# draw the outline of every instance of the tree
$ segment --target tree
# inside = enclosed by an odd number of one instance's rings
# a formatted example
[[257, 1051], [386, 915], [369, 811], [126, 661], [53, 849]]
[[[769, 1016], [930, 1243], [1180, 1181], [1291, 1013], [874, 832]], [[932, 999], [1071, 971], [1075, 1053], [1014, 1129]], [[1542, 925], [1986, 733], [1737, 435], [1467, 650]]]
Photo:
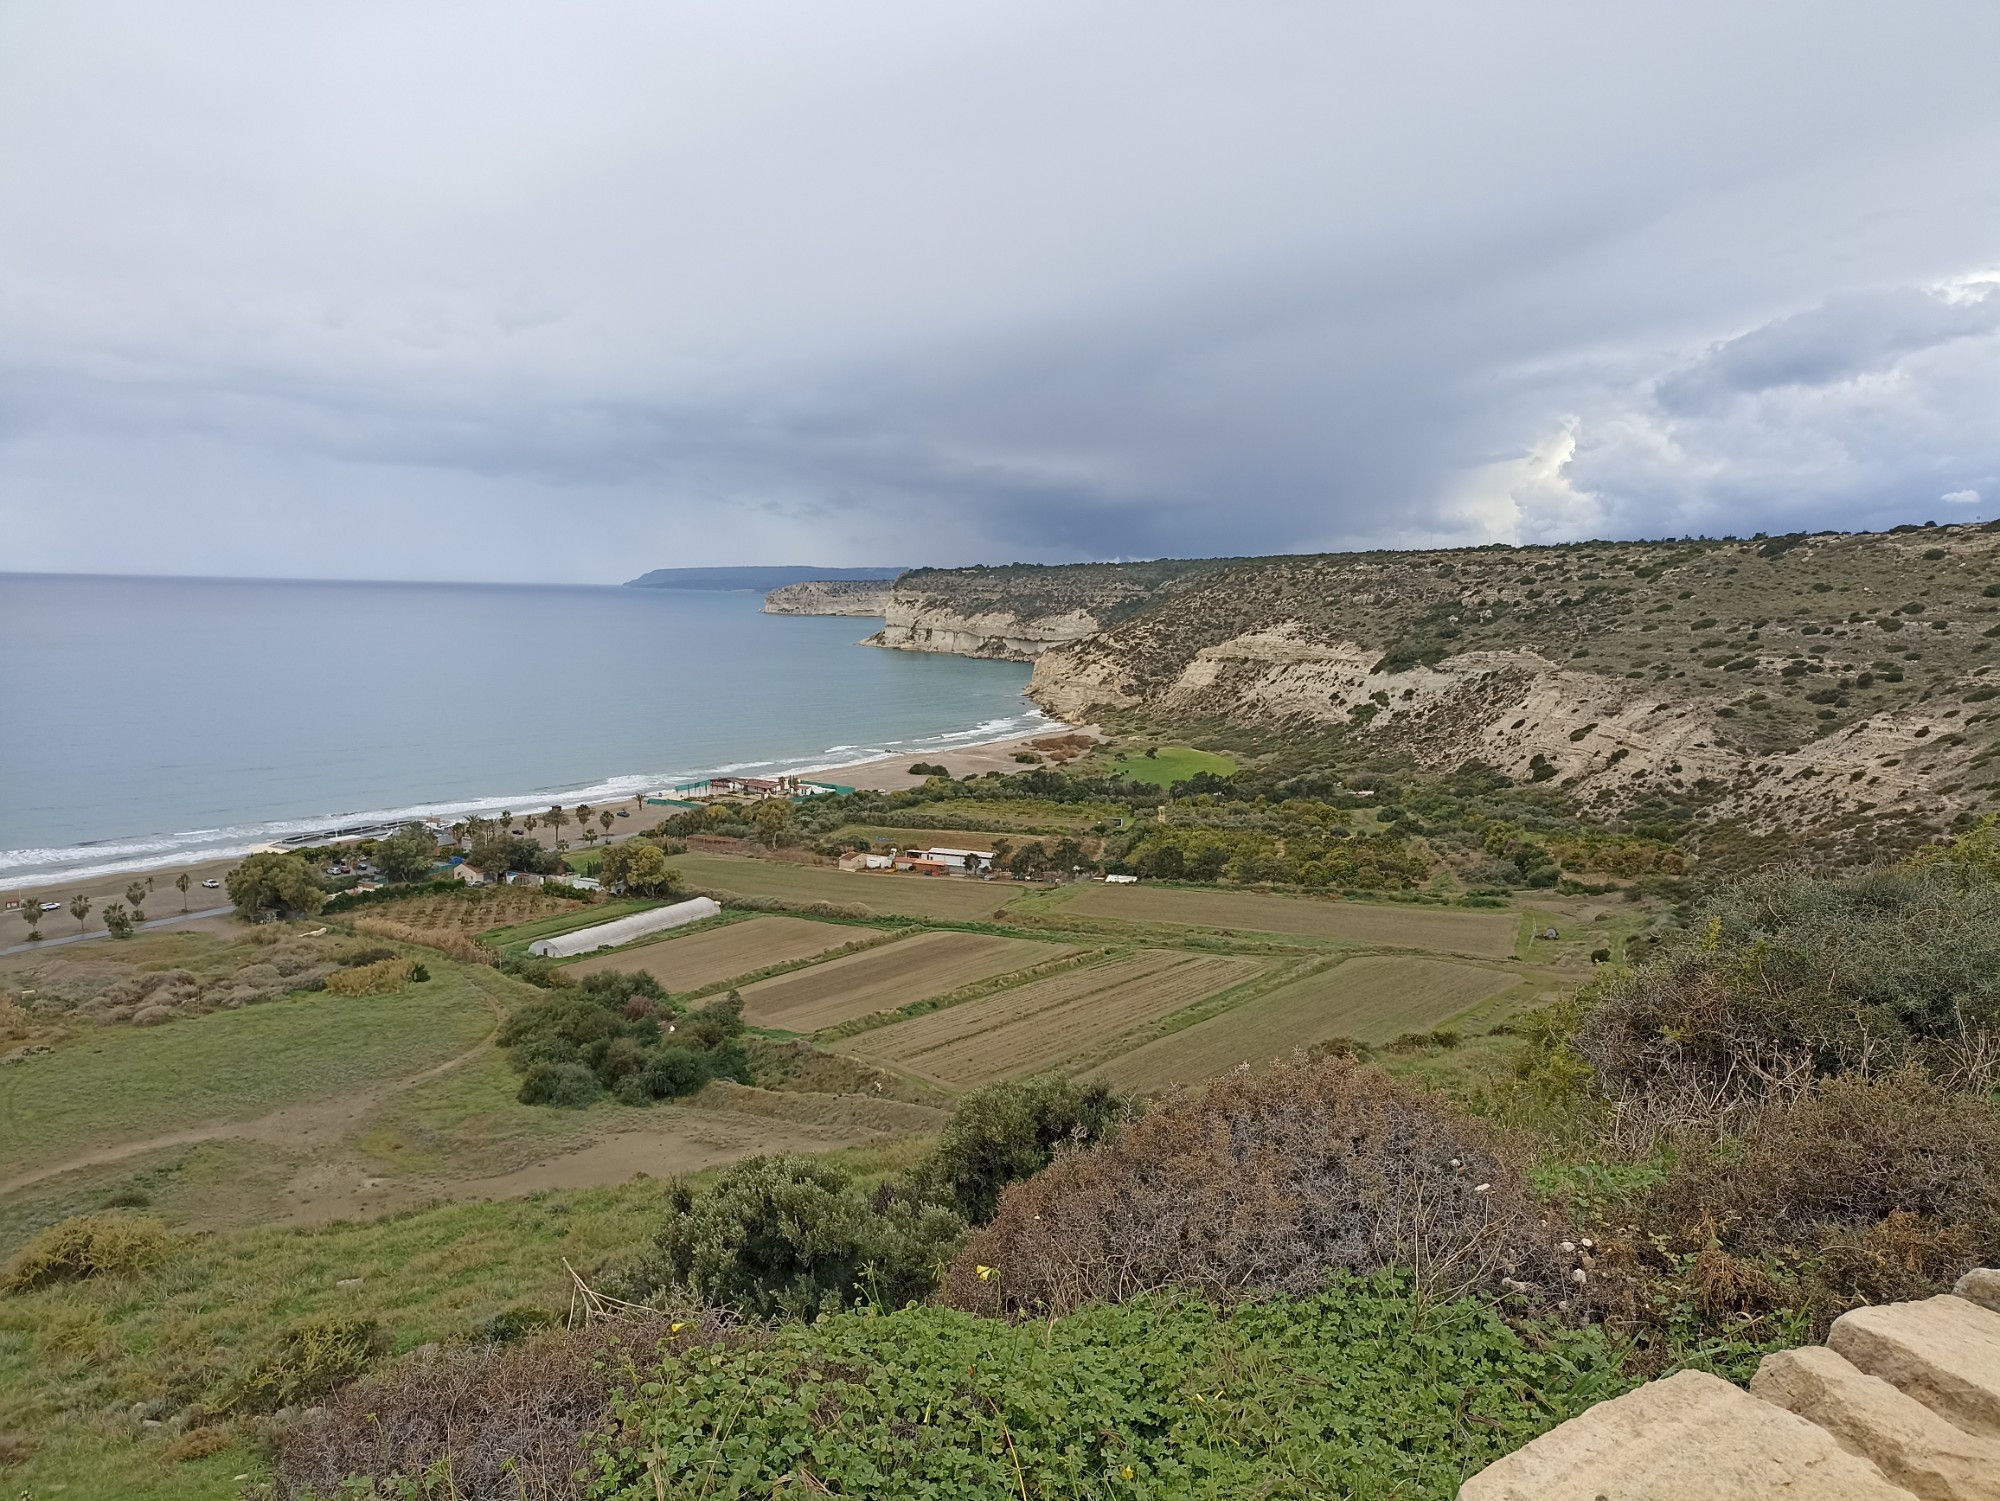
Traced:
[[615, 815], [611, 810], [605, 809], [598, 814], [598, 822], [607, 835], [615, 820]]
[[525, 832], [531, 835], [536, 831], [540, 824], [540, 820], [534, 815], [528, 815], [523, 820], [522, 825]]
[[84, 932], [84, 925], [93, 905], [92, 900], [87, 896], [80, 893], [73, 896], [67, 905], [69, 913], [79, 922], [79, 933]]
[[533, 839], [496, 831], [475, 844], [467, 856], [467, 862], [491, 880], [509, 871], [549, 874], [555, 871], [555, 862], [551, 853]]
[[128, 884], [125, 893], [126, 900], [130, 907], [130, 921], [136, 923], [145, 921], [143, 904], [148, 894], [146, 883], [136, 880]]
[[42, 899], [37, 893], [23, 893], [20, 914], [29, 929], [29, 941], [40, 941], [39, 924], [42, 917], [41, 907]]
[[252, 920], [270, 911], [285, 917], [316, 915], [325, 901], [325, 894], [306, 861], [297, 854], [269, 852], [250, 856], [226, 877], [226, 886], [238, 915]]
[[545, 821], [548, 827], [555, 832], [558, 840], [562, 829], [569, 820], [569, 816], [561, 805], [552, 805], [545, 816]]
[[680, 873], [667, 864], [666, 856], [659, 846], [648, 840], [636, 840], [608, 848], [599, 871], [600, 877], [606, 885], [635, 895], [662, 898], [677, 894]]
[[190, 873], [183, 871], [176, 877], [174, 884], [183, 897], [183, 914], [189, 910], [188, 903], [188, 894], [193, 881]]
[[121, 903], [113, 902], [106, 905], [101, 914], [102, 921], [109, 932], [115, 939], [125, 939], [131, 936], [134, 926], [134, 920]]
[[754, 811], [753, 821], [760, 837], [769, 847], [776, 848], [785, 830], [789, 828], [794, 818], [794, 807], [787, 799], [771, 798], [760, 802]]
[[385, 880], [393, 883], [419, 880], [430, 872], [436, 860], [436, 843], [431, 831], [422, 824], [413, 822], [403, 826], [379, 844], [376, 853], [377, 866]]

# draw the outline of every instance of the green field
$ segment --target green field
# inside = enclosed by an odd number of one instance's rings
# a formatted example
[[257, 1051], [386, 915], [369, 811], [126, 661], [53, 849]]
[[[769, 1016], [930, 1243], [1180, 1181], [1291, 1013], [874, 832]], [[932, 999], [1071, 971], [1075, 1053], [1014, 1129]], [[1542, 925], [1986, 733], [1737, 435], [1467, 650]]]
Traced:
[[1161, 746], [1154, 755], [1128, 753], [1125, 759], [1113, 762], [1113, 768], [1135, 781], [1166, 788], [1203, 772], [1221, 776], [1233, 775], [1238, 766], [1230, 756], [1181, 746]]
[[361, 997], [303, 994], [262, 1005], [182, 1020], [151, 1028], [108, 1027], [87, 1029], [53, 1052], [0, 1071], [0, 1181], [89, 1154], [96, 1147], [211, 1122], [237, 1120], [301, 1100], [339, 1097], [383, 1080], [418, 1073], [471, 1048], [494, 1028], [494, 996], [514, 993], [514, 983], [492, 973], [438, 963], [432, 966], [435, 979], [392, 995]]
[[964, 878], [852, 873], [826, 867], [804, 866], [740, 857], [692, 853], [672, 859], [687, 885], [743, 896], [767, 896], [789, 901], [862, 906], [879, 915], [898, 915], [952, 921], [975, 921], [989, 918], [1021, 891], [1019, 887]]
[[1257, 1066], [1311, 1043], [1339, 1036], [1378, 1045], [1406, 1033], [1430, 1031], [1520, 982], [1511, 972], [1435, 959], [1383, 955], [1358, 957], [1306, 977], [1147, 1044], [1100, 1067], [1091, 1076], [1124, 1090], [1153, 1091], [1174, 1083], [1193, 1083], [1245, 1062]]
[[1483, 958], [1504, 958], [1513, 952], [1520, 920], [1514, 912], [1482, 912], [1263, 894], [1257, 892], [1158, 886], [1149, 883], [1126, 886], [1087, 884], [1068, 888], [1058, 905], [1044, 912], [1120, 920], [1139, 925], [1157, 923], [1313, 937], [1367, 945], [1455, 952]]

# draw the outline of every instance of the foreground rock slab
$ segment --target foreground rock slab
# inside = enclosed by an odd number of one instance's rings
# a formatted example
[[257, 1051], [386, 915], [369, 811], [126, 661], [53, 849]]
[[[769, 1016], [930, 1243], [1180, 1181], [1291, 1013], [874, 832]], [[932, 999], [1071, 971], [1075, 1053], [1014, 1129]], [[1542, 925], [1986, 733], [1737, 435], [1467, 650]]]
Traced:
[[1459, 1501], [1749, 1501], [1753, 1498], [1796, 1498], [1802, 1501], [1913, 1501], [1913, 1493], [1889, 1481], [1873, 1463], [1842, 1448], [1824, 1428], [1706, 1373], [1685, 1371], [1590, 1409], [1465, 1482]]
[[1955, 1296], [1947, 1295], [1914, 1302], [1854, 1309], [1835, 1322], [1827, 1343], [1857, 1368], [1887, 1381], [1966, 1432], [2000, 1440], [2000, 1314]]

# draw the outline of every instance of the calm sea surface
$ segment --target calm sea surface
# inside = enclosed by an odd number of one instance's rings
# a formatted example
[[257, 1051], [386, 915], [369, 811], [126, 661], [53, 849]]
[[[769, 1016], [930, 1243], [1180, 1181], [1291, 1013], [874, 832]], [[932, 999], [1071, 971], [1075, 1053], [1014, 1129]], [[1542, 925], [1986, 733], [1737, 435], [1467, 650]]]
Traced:
[[613, 798], [719, 770], [807, 769], [1023, 734], [1050, 723], [1024, 697], [1026, 666], [857, 647], [874, 621], [762, 615], [759, 595], [616, 588], [110, 578], [0, 574], [0, 887], [238, 852], [273, 838], [347, 821]]

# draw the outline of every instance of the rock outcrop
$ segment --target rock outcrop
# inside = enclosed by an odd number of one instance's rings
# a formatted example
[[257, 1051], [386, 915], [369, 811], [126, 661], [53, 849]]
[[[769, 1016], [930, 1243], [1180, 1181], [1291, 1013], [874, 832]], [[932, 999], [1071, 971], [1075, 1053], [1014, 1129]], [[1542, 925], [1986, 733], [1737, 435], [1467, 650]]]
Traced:
[[765, 597], [762, 613], [793, 615], [878, 617], [887, 615], [893, 592], [893, 580], [822, 580], [793, 583], [770, 591]]
[[[1781, 1352], [1764, 1358], [1747, 1393], [1713, 1376], [1687, 1370], [1594, 1407], [1465, 1481], [1459, 1501], [1760, 1501], [1769, 1497], [1875, 1501], [2000, 1501], [2000, 1314], [1967, 1296], [1946, 1296], [1855, 1310], [1836, 1321], [1827, 1346]], [[1969, 1273], [1959, 1290], [1987, 1297], [2000, 1285], [2000, 1272]]]

